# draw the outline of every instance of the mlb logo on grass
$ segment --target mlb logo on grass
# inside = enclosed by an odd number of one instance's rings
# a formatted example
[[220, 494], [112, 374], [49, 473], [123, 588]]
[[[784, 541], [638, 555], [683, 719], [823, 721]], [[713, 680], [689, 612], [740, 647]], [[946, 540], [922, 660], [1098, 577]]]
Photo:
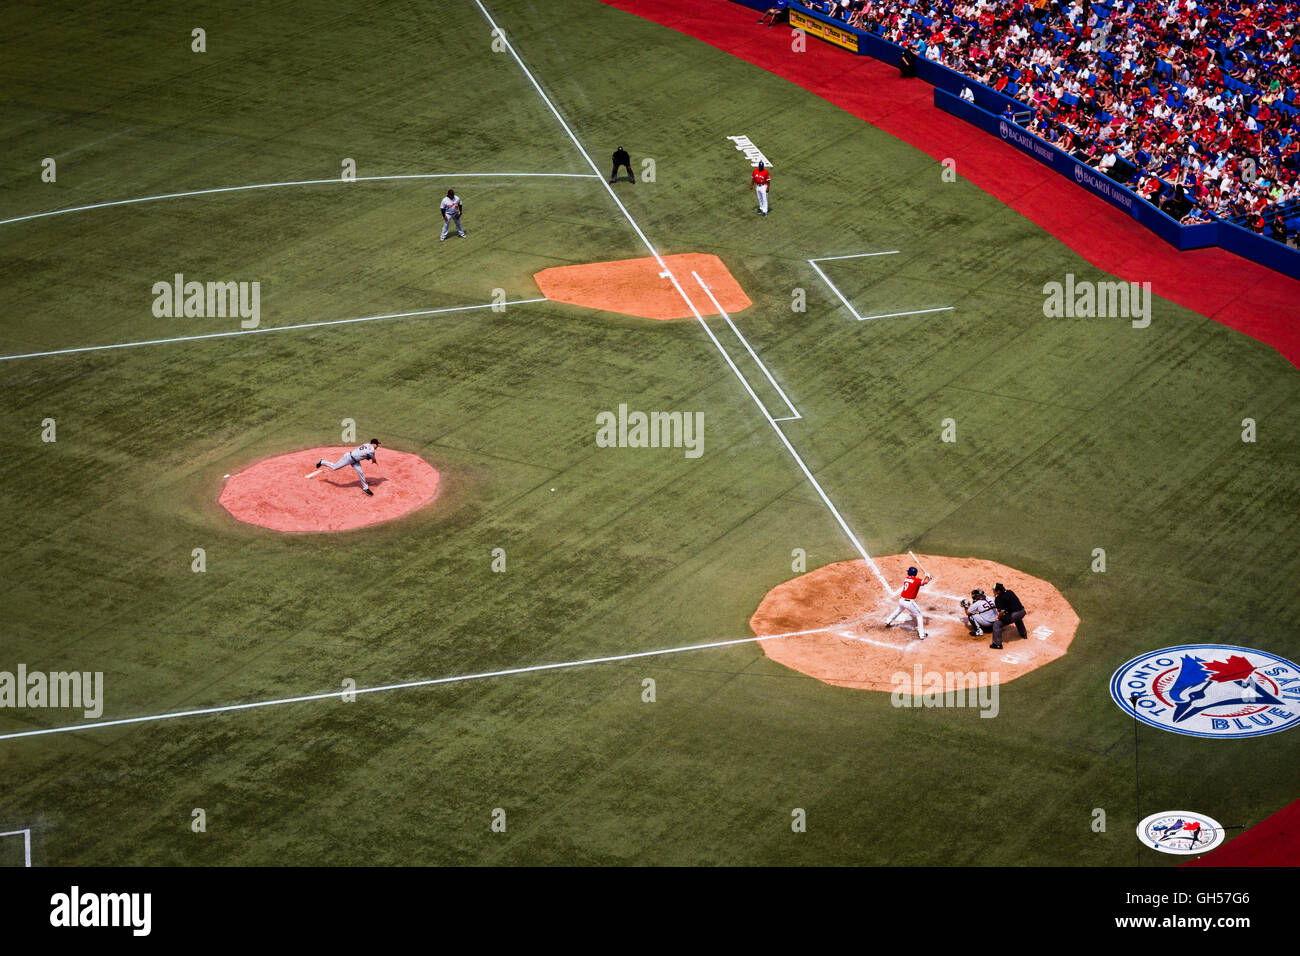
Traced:
[[1110, 686], [1113, 699], [1124, 710], [1145, 723], [1164, 730], [1201, 737], [1240, 738], [1271, 734], [1294, 727], [1300, 720], [1300, 668], [1295, 663], [1267, 652], [1224, 644], [1193, 644], [1162, 649], [1133, 658], [1114, 673]]

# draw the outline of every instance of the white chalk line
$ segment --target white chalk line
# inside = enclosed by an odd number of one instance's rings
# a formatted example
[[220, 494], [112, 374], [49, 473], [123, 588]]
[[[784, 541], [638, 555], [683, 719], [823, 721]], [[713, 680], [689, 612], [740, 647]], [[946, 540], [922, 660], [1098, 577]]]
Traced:
[[900, 254], [900, 250], [889, 250], [884, 251], [815, 258], [807, 261], [814, 262], [835, 261], [848, 259], [869, 257]]
[[778, 420], [786, 421], [803, 419], [801, 415], [792, 403], [766, 366], [758, 357], [748, 342], [735, 325], [728, 314], [722, 307], [714, 295], [710, 287], [706, 284], [697, 271], [692, 270], [692, 274], [715, 308], [745, 348], [789, 409], [791, 416]]
[[858, 316], [858, 321], [865, 321], [882, 318], [924, 314], [945, 311], [953, 311], [955, 307], [941, 307], [935, 308], [864, 316]]
[[886, 251], [817, 258], [807, 260], [823, 281], [839, 299], [857, 321], [866, 321], [883, 318], [925, 314], [947, 311], [953, 311], [955, 307], [941, 307], [862, 316], [834, 284], [817, 263], [830, 261], [898, 254], [898, 250]]
[[768, 635], [754, 636], [653, 650], [543, 664], [513, 667], [498, 670], [345, 690], [169, 712], [125, 718], [89, 721], [78, 724], [1, 734], [0, 741], [30, 737], [45, 736], [111, 727], [162, 721], [171, 719], [229, 713], [304, 702], [345, 698], [351, 695], [373, 694], [531, 673], [565, 669], [734, 646], [824, 633], [839, 625]]
[[28, 827], [27, 829], [0, 832], [0, 837], [13, 836], [22, 836], [24, 841], [24, 866], [28, 868], [32, 867], [31, 856], [31, 831]]
[[375, 176], [358, 176], [348, 180], [337, 177], [333, 178], [253, 184], [185, 191], [90, 204], [42, 212], [0, 220], [2, 225], [79, 212], [179, 198], [245, 191], [309, 185], [348, 185], [352, 183], [403, 180], [494, 178], [574, 178], [585, 179], [594, 178], [593, 174], [571, 173], [528, 173], [524, 172], [508, 173], [493, 173], [402, 174]]
[[541, 99], [595, 174], [600, 175], [601, 184], [643, 244], [659, 265], [661, 276], [669, 280], [695, 316], [697, 320], [780, 440], [797, 465], [835, 519], [845, 534], [887, 592], [893, 591], [872, 559], [810, 471], [781, 429], [760, 401], [745, 377], [736, 366], [663, 258], [611, 187], [576, 135], [547, 95], [531, 71], [522, 60], [510, 40], [494, 20], [480, 0], [474, 0], [497, 37], [523, 72]]
[[371, 322], [392, 319], [437, 315], [549, 301], [544, 297], [465, 306], [387, 314], [251, 329], [244, 329], [213, 333], [103, 345], [79, 347], [38, 352], [0, 356], [0, 361], [6, 361], [129, 348], [249, 335]]

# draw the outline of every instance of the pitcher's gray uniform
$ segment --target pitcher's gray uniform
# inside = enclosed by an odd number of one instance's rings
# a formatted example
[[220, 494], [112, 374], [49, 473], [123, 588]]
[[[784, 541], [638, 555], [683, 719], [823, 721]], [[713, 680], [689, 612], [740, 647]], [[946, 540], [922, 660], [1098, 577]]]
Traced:
[[351, 465], [359, 476], [364, 493], [373, 496], [359, 462], [367, 459], [377, 464], [376, 453], [376, 446], [380, 444], [379, 440], [373, 438], [371, 441], [360, 445], [332, 464], [322, 459], [317, 460], [316, 468], [327, 467], [333, 471]]

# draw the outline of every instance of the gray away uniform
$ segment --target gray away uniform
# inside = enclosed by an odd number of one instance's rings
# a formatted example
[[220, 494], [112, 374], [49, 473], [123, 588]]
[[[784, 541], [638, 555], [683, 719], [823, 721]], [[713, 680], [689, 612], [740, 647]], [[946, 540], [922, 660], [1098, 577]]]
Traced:
[[[997, 612], [993, 602], [985, 598], [976, 600], [970, 605], [968, 613], [971, 624], [970, 630], [972, 634], [981, 634], [985, 630], [993, 630], [998, 620]], [[1000, 643], [999, 638], [994, 641]]]
[[321, 465], [335, 471], [350, 465], [354, 468], [360, 479], [363, 491], [368, 491], [369, 487], [359, 462], [366, 459], [378, 463], [375, 454], [375, 447], [369, 443], [364, 443], [347, 453], [334, 464], [321, 460]]

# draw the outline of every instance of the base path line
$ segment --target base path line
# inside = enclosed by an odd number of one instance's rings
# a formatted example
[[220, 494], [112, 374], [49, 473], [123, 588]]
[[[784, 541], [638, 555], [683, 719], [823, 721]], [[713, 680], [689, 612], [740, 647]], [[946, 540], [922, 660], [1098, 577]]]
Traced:
[[[661, 276], [666, 277], [686, 304], [774, 431], [864, 561], [869, 565], [887, 592], [892, 590], [871, 558], [807, 467], [779, 426], [771, 417], [745, 378], [715, 336], [671, 269], [609, 184], [601, 174], [601, 183], [628, 223], [658, 264]], [[493, 31], [496, 38], [500, 40], [540, 97], [594, 173], [600, 175], [600, 169], [517, 52], [512, 43], [484, 6], [481, 0], [474, 0]]]
[[349, 180], [339, 178], [263, 183], [186, 191], [91, 204], [31, 214], [0, 220], [0, 225], [8, 224], [84, 211], [152, 202], [169, 199], [245, 191], [309, 185], [347, 185], [357, 182], [369, 182], [407, 180], [490, 178], [596, 178], [596, 174], [570, 173], [455, 173], [451, 174], [404, 174], [373, 176], [359, 176]]
[[344, 698], [348, 696], [379, 693], [524, 674], [564, 669], [741, 645], [823, 633], [832, 628], [824, 627], [798, 631], [711, 642], [654, 650], [544, 664], [515, 667], [491, 671], [314, 694], [124, 718], [91, 721], [78, 724], [35, 730], [0, 734], [0, 741], [83, 731], [108, 727], [154, 722], [184, 717], [193, 717], [250, 710], [295, 703]]
[[350, 318], [254, 329], [244, 329], [187, 336], [104, 345], [80, 347], [31, 353], [0, 356], [0, 361], [6, 361], [166, 344], [315, 328], [371, 322], [390, 319], [436, 315], [543, 302], [549, 301], [544, 297], [522, 300], [510, 300], [503, 302]]
[[692, 270], [692, 274], [721, 316], [745, 348], [789, 409], [793, 418], [780, 419], [787, 420], [801, 419], [802, 417], [765, 365], [756, 354], [748, 342], [735, 325], [728, 314], [722, 307], [714, 295], [711, 289], [704, 281], [697, 271]]

